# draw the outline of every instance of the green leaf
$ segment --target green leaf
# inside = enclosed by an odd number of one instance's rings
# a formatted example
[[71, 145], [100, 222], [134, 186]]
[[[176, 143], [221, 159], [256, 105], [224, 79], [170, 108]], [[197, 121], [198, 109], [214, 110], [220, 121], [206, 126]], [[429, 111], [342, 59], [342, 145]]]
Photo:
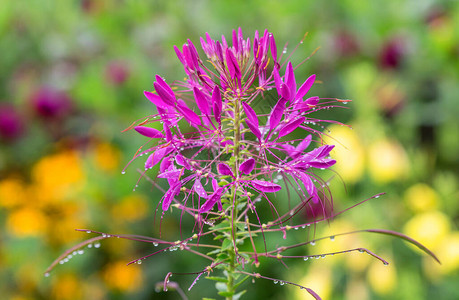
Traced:
[[241, 296], [246, 293], [246, 290], [244, 290], [238, 293], [233, 296], [233, 300], [237, 300], [240, 299]]
[[223, 292], [226, 292], [227, 290], [227, 284], [222, 282], [218, 282], [215, 284], [217, 291]]
[[228, 282], [227, 278], [223, 277], [218, 277], [206, 276], [208, 277], [204, 277], [207, 279], [220, 282], [226, 283]]
[[233, 245], [233, 244], [232, 240], [226, 239], [225, 239], [222, 244], [221, 250], [224, 251], [230, 249]]
[[214, 298], [208, 298], [204, 297], [206, 298], [202, 298], [202, 300], [217, 300]]
[[393, 231], [380, 229], [368, 229], [363, 231], [382, 234], [393, 236], [404, 240], [416, 246], [423, 251], [429, 255], [439, 263], [441, 264], [441, 263], [434, 253], [426, 247], [417, 241], [401, 233]]
[[212, 251], [211, 251], [205, 254], [207, 255], [211, 255], [216, 254], [221, 252], [221, 249], [216, 249]]
[[221, 239], [225, 237], [224, 235], [218, 235], [214, 237], [213, 240], [216, 240]]
[[234, 292], [222, 291], [218, 292], [219, 295], [225, 297], [232, 297], [234, 294]]
[[235, 291], [243, 282], [247, 280], [250, 276], [246, 275], [248, 276], [245, 277], [236, 284], [234, 286]]

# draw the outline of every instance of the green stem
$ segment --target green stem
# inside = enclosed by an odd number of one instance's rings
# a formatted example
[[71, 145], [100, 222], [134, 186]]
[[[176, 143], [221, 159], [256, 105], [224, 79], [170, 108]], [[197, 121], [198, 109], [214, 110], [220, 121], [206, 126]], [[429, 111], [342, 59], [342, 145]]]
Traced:
[[[234, 273], [236, 269], [237, 265], [236, 254], [236, 246], [237, 228], [236, 224], [238, 215], [237, 206], [237, 189], [235, 185], [233, 185], [231, 197], [231, 213], [230, 217], [231, 227], [231, 237], [233, 241], [233, 246], [228, 251], [228, 256], [229, 264], [227, 270], [227, 291], [232, 294], [235, 293], [234, 283]], [[233, 141], [234, 145], [233, 149], [234, 159], [234, 163], [232, 167], [234, 176], [235, 176], [235, 181], [239, 180], [239, 176], [238, 171], [239, 167], [240, 141], [240, 104], [241, 98], [236, 98], [234, 104], [234, 132]], [[232, 300], [234, 296], [227, 296], [225, 300]]]

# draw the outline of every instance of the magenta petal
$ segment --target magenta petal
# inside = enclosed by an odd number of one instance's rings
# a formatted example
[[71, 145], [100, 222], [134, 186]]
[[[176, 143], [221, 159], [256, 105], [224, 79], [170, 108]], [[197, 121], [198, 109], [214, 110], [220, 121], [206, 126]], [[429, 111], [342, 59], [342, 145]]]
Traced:
[[279, 123], [282, 118], [285, 109], [285, 105], [287, 101], [288, 100], [282, 99], [280, 99], [273, 108], [269, 117], [269, 128], [271, 131], [275, 129]]
[[290, 61], [289, 61], [286, 69], [285, 78], [285, 82], [288, 87], [289, 93], [289, 97], [283, 97], [289, 100], [291, 100], [291, 98], [293, 98], [296, 92], [296, 83], [294, 74], [293, 67]]
[[164, 135], [158, 130], [153, 128], [142, 126], [136, 126], [134, 129], [139, 133], [144, 136], [151, 138], [164, 138]]
[[163, 159], [160, 165], [160, 171], [161, 173], [166, 171], [172, 164], [172, 161], [169, 159]]
[[291, 91], [287, 84], [281, 84], [280, 94], [281, 96], [282, 97], [287, 100], [290, 100], [293, 91]]
[[181, 187], [180, 183], [179, 183], [175, 185], [169, 188], [169, 189], [166, 193], [163, 198], [162, 207], [163, 211], [167, 211], [174, 197], [180, 193], [180, 187]]
[[186, 105], [183, 101], [180, 101], [177, 105], [176, 107], [179, 112], [184, 116], [187, 121], [193, 124], [197, 125], [201, 125], [201, 121], [199, 116], [187, 106]]
[[196, 87], [193, 88], [193, 93], [198, 107], [200, 110], [202, 114], [209, 116], [210, 114], [210, 109], [208, 101], [207, 102], [206, 97], [201, 90], [200, 90]]
[[212, 95], [213, 112], [214, 114], [215, 120], [219, 123], [217, 124], [221, 124], [221, 120], [222, 104], [222, 100], [220, 90], [218, 86], [216, 85], [214, 88]]
[[271, 53], [275, 64], [276, 62], [277, 64], [277, 48], [274, 37], [272, 34], [270, 37], [270, 43]]
[[171, 169], [173, 170], [168, 170], [157, 175], [159, 176], [156, 177], [160, 178], [175, 179], [179, 178], [181, 173], [183, 172], [182, 169]]
[[181, 52], [178, 47], [174, 45], [174, 49], [178, 58], [183, 65], [185, 65], [185, 60], [182, 53]]
[[206, 199], [208, 199], [208, 195], [209, 196], [203, 187], [201, 183], [200, 179], [196, 179], [194, 184], [193, 186], [193, 190], [197, 193], [199, 197]]
[[306, 99], [304, 103], [310, 106], [314, 106], [318, 104], [319, 100], [319, 97], [315, 96], [314, 96], [312, 97], [311, 97], [307, 99]]
[[295, 158], [303, 152], [310, 144], [312, 138], [311, 135], [308, 135], [307, 137], [300, 142], [294, 150], [294, 151], [291, 152], [290, 156], [293, 158]]
[[248, 120], [245, 120], [247, 125], [254, 135], [259, 139], [261, 139], [261, 133], [258, 127], [259, 126], [254, 124]]
[[230, 75], [232, 79], [236, 78], [240, 79], [241, 78], [241, 74], [238, 63], [235, 57], [232, 52], [229, 48], [227, 48], [226, 53], [226, 61]]
[[252, 186], [254, 188], [260, 191], [265, 192], [276, 192], [280, 190], [281, 190], [282, 187], [280, 185], [270, 182], [258, 180], [251, 180], [250, 183]]
[[181, 166], [188, 170], [191, 170], [191, 167], [188, 162], [187, 159], [180, 154], [177, 154], [175, 158], [176, 163]]
[[169, 106], [157, 95], [148, 91], [144, 91], [144, 94], [146, 98], [158, 107], [165, 108], [166, 110]]
[[303, 183], [304, 186], [309, 195], [311, 196], [314, 203], [317, 203], [319, 199], [318, 200], [317, 190], [309, 175], [305, 174], [306, 173], [301, 173], [300, 178]]
[[272, 74], [273, 74], [275, 85], [279, 95], [281, 95], [280, 92], [281, 91], [282, 79], [280, 77], [278, 69], [275, 67], [273, 70]]
[[[201, 207], [199, 210], [199, 213], [203, 213], [207, 212], [212, 209], [215, 204], [220, 201], [221, 201], [222, 188], [218, 188], [209, 198]], [[219, 208], [220, 210], [220, 206], [219, 204]]]
[[165, 87], [158, 83], [159, 82], [154, 82], [154, 84], [153, 84], [157, 93], [162, 100], [168, 105], [173, 106], [175, 105], [175, 96], [170, 94]]
[[309, 162], [309, 165], [312, 167], [317, 168], [321, 168], [323, 169], [328, 168], [332, 166], [336, 163], [336, 160], [330, 159], [323, 159], [321, 160], [314, 160]]
[[251, 158], [249, 158], [241, 164], [239, 168], [239, 172], [240, 172], [247, 175], [251, 173], [254, 168], [256, 163], [255, 159]]
[[224, 163], [220, 163], [217, 168], [218, 168], [219, 175], [220, 174], [226, 176], [230, 176], [234, 177], [231, 169], [228, 165]]
[[313, 74], [307, 79], [299, 89], [295, 98], [298, 99], [300, 99], [304, 97], [308, 92], [312, 86], [315, 80], [316, 76], [317, 75]]
[[289, 134], [299, 127], [305, 121], [305, 117], [302, 117], [291, 121], [282, 127], [279, 132], [279, 137], [282, 137]]
[[250, 105], [245, 102], [243, 102], [242, 105], [245, 113], [249, 121], [257, 127], [259, 126], [258, 117], [255, 112], [251, 107]]

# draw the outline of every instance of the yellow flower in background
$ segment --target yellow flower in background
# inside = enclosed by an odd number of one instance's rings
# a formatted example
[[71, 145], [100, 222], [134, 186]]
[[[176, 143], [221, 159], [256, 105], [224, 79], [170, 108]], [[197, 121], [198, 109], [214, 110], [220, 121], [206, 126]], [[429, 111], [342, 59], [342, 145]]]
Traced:
[[347, 284], [345, 294], [346, 295], [345, 299], [354, 300], [354, 299], [365, 300], [370, 299], [369, 296], [369, 292], [367, 287], [367, 283], [362, 279], [358, 278], [352, 278], [351, 276], [351, 278]]
[[26, 202], [27, 197], [27, 193], [25, 191], [25, 184], [20, 179], [16, 178], [8, 178], [0, 181], [0, 207], [11, 208], [18, 206]]
[[408, 159], [405, 151], [398, 141], [392, 140], [378, 140], [370, 145], [368, 155], [368, 165], [370, 174], [374, 181], [378, 183], [386, 183], [397, 180], [406, 175], [409, 167]]
[[412, 186], [406, 191], [404, 196], [404, 200], [406, 204], [412, 211], [417, 212], [423, 212], [432, 210], [437, 208], [439, 202], [439, 198], [436, 192], [429, 186], [423, 183], [419, 183]]
[[426, 275], [430, 277], [433, 280], [439, 280], [441, 275], [446, 275], [451, 274], [459, 270], [459, 231], [455, 231], [445, 236], [445, 238], [441, 241], [439, 243], [434, 250], [435, 253], [438, 257], [442, 264], [440, 265], [432, 260], [424, 259], [424, 268]]
[[362, 176], [364, 171], [365, 155], [362, 144], [357, 133], [353, 130], [347, 127], [334, 124], [327, 128], [333, 134], [333, 138], [326, 136], [324, 139], [326, 143], [335, 145], [335, 146], [330, 155], [337, 161], [334, 168], [346, 183], [356, 183]]
[[43, 193], [51, 197], [51, 200], [60, 200], [75, 194], [84, 183], [85, 177], [82, 164], [83, 162], [78, 152], [71, 150], [64, 150], [64, 151], [44, 157], [32, 168], [32, 176], [33, 182], [38, 186], [37, 193]]
[[[435, 250], [439, 244], [446, 236], [450, 231], [450, 224], [448, 216], [441, 212], [437, 211], [431, 211], [425, 213], [419, 214], [410, 219], [405, 225], [403, 232], [407, 235], [421, 243], [425, 246], [430, 249]], [[417, 248], [414, 249], [418, 250]]]
[[57, 242], [62, 244], [66, 244], [80, 240], [82, 239], [83, 233], [75, 230], [75, 229], [79, 229], [86, 228], [86, 223], [81, 219], [80, 214], [75, 214], [71, 215], [63, 215], [55, 220], [53, 220], [53, 226], [50, 227], [50, 237]]
[[[384, 264], [377, 260], [374, 260], [371, 264], [368, 270], [367, 277], [369, 283], [372, 289], [377, 293], [381, 295], [385, 295], [393, 291], [396, 286], [397, 282], [397, 274], [395, 264], [384, 265]], [[390, 256], [382, 254], [380, 256], [389, 261], [391, 261]]]
[[132, 194], [122, 199], [121, 202], [113, 206], [112, 210], [112, 214], [116, 220], [135, 221], [140, 219], [144, 217], [148, 211], [148, 205], [145, 196], [138, 194]]
[[24, 207], [24, 208], [18, 209], [12, 212], [8, 215], [6, 223], [7, 229], [10, 233], [18, 237], [36, 236], [40, 236], [44, 234], [48, 226], [48, 221], [47, 217], [43, 213], [43, 212], [37, 209]]
[[107, 172], [111, 172], [118, 171], [120, 162], [120, 153], [119, 149], [108, 143], [97, 143], [94, 147], [93, 154], [95, 166], [102, 170]]
[[75, 275], [71, 274], [59, 274], [59, 276], [56, 276], [56, 281], [53, 285], [52, 290], [53, 299], [66, 300], [82, 299], [82, 294], [81, 283], [79, 279]]
[[[312, 264], [308, 270], [307, 275], [302, 278], [298, 283], [302, 285], [311, 289], [320, 296], [323, 300], [332, 299], [332, 286], [333, 278], [331, 269], [320, 264]], [[293, 291], [293, 299], [299, 300], [308, 299], [312, 299], [312, 297], [303, 290], [295, 288]], [[296, 279], [293, 281], [297, 282], [298, 280]]]
[[142, 273], [141, 268], [135, 265], [127, 266], [125, 261], [117, 261], [109, 264], [105, 270], [103, 275], [104, 279], [108, 286], [115, 289], [126, 292], [135, 290], [141, 286], [142, 280]]

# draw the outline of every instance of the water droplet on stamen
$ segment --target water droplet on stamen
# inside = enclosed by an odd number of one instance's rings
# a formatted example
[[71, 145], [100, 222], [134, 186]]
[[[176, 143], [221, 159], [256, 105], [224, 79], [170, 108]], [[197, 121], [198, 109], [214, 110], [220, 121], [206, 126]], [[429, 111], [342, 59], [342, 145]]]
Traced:
[[308, 257], [304, 257], [303, 260], [306, 261], [310, 258]]
[[79, 251], [78, 249], [78, 254], [82, 255], [83, 253], [84, 255], [84, 250], [80, 249]]
[[279, 282], [276, 280], [274, 280], [273, 283], [276, 284]]
[[330, 236], [330, 240], [333, 241], [335, 241], [335, 236]]
[[88, 244], [87, 246], [88, 248], [92, 248], [94, 246], [92, 244]]
[[280, 285], [284, 285], [286, 283], [282, 281], [281, 280]]
[[388, 262], [384, 262], [382, 263], [386, 266], [390, 264]]
[[44, 277], [49, 277], [50, 275], [47, 271], [45, 274], [44, 272]]
[[143, 261], [139, 260], [138, 259], [137, 264], [141, 265], [139, 264], [142, 264], [142, 262]]
[[96, 248], [98, 248], [102, 245], [99, 243], [98, 243], [94, 244], [95, 249]]
[[123, 171], [120, 173], [124, 175], [124, 174], [127, 172]]
[[313, 240], [310, 244], [311, 246], [315, 246], [316, 244], [315, 240], [314, 242]]

